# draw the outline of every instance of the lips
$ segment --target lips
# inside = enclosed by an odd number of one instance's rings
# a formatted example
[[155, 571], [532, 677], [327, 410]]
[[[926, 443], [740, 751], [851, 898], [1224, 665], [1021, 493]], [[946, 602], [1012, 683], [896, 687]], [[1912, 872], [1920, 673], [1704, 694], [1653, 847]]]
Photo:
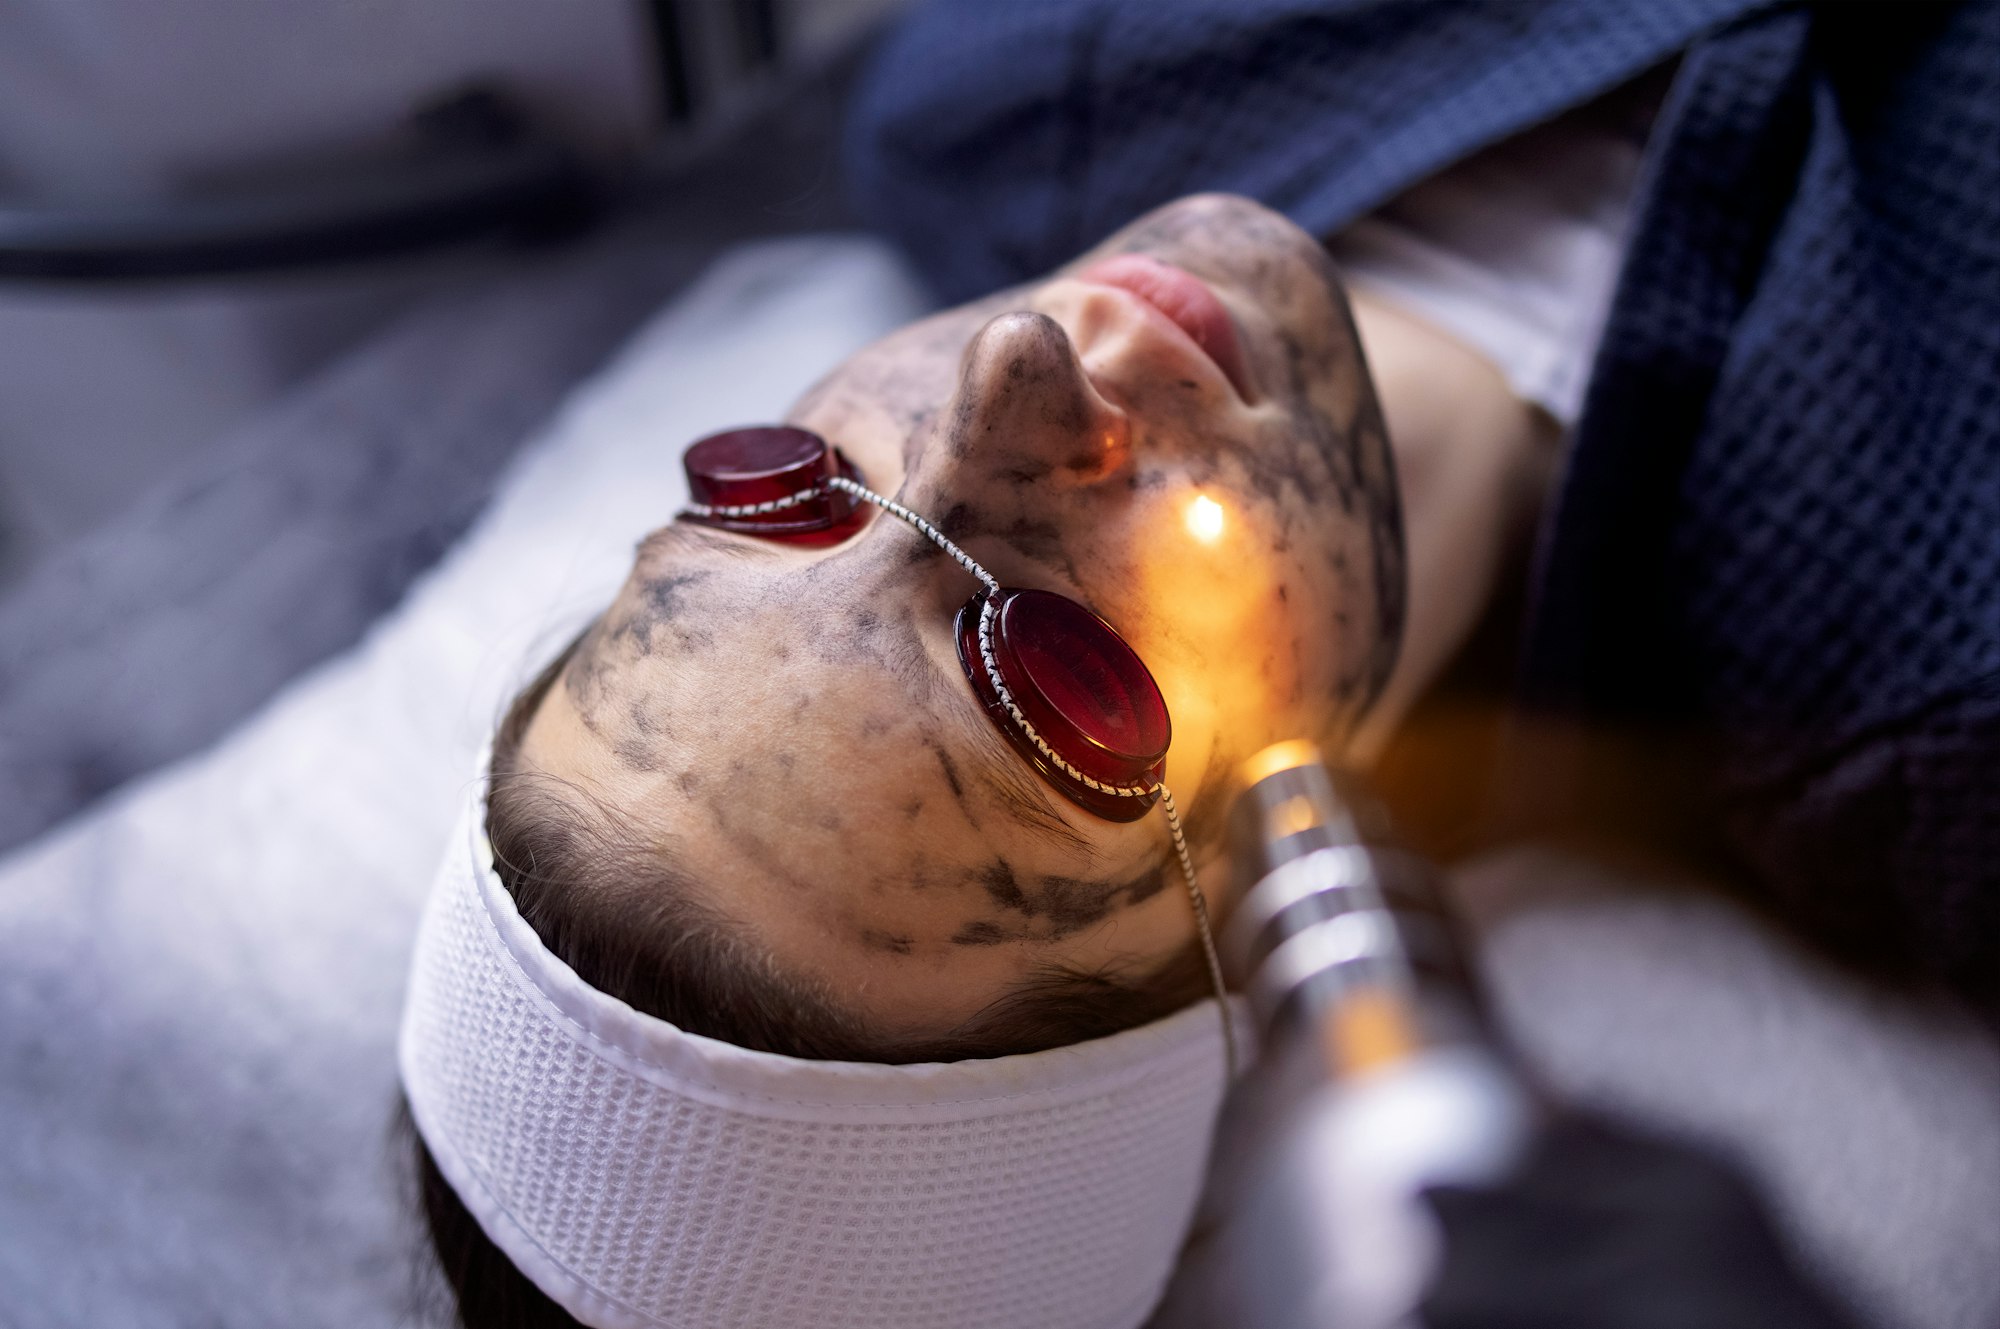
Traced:
[[1243, 399], [1251, 399], [1248, 374], [1235, 324], [1222, 302], [1206, 284], [1181, 269], [1145, 255], [1126, 254], [1096, 262], [1076, 274], [1077, 281], [1126, 291], [1162, 314], [1177, 327], [1217, 366]]

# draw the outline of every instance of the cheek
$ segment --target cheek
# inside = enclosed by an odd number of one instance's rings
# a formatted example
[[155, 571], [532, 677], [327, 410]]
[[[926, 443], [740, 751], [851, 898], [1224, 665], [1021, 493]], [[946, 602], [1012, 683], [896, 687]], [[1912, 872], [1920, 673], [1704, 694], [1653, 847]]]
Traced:
[[1137, 556], [1117, 593], [1133, 644], [1156, 675], [1174, 718], [1176, 764], [1202, 763], [1215, 751], [1260, 744], [1276, 732], [1313, 724], [1340, 688], [1342, 620], [1352, 593], [1353, 556], [1340, 539], [1340, 514], [1315, 511], [1303, 504], [1272, 505], [1247, 488], [1219, 483], [1164, 486], [1131, 534]]
[[1190, 559], [1182, 571], [1178, 603], [1184, 630], [1203, 653], [1217, 694], [1236, 697], [1261, 696], [1269, 703], [1296, 702], [1310, 669], [1295, 607], [1307, 598], [1310, 588], [1303, 570], [1292, 557], [1267, 548], [1224, 562], [1225, 550], [1208, 559]]

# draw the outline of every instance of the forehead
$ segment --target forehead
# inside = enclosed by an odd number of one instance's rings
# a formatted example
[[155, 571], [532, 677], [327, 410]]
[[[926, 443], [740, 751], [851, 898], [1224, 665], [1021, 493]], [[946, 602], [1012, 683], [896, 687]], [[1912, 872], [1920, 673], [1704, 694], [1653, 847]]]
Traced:
[[[671, 774], [680, 791], [716, 783], [708, 769], [720, 762], [732, 785], [754, 776], [787, 795], [857, 787], [837, 778], [864, 765], [869, 776], [921, 773], [923, 783], [950, 785], [989, 765], [1009, 766], [1003, 745], [975, 701], [958, 665], [950, 631], [961, 589], [968, 598], [976, 588], [969, 579], [946, 596], [930, 593], [895, 522], [880, 517], [847, 547], [804, 554], [686, 525], [667, 528], [646, 541], [622, 592], [582, 642], [560, 688], [582, 726], [634, 773]], [[1046, 805], [1045, 797], [1005, 783], [1014, 802]]]
[[[584, 772], [589, 784], [712, 877], [748, 892], [732, 900], [763, 918], [809, 919], [865, 942], [864, 933], [943, 943], [966, 926], [966, 902], [984, 900], [1000, 861], [1028, 882], [1077, 879], [1094, 864], [1093, 850], [995, 732], [957, 671], [944, 669], [926, 648], [917, 606], [856, 591], [875, 582], [867, 565], [812, 575], [831, 561], [786, 567], [780, 559], [733, 559], [688, 567], [685, 551], [705, 541], [668, 535], [650, 543], [620, 598], [587, 637], [530, 730], [529, 754], [539, 767]], [[989, 846], [1009, 844], [1003, 860]]]

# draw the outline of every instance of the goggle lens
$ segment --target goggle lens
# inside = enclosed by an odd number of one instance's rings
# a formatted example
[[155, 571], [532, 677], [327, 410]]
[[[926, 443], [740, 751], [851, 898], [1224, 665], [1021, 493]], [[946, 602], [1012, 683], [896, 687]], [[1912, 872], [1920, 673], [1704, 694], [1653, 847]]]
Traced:
[[[1065, 795], [1095, 814], [1116, 821], [1138, 820], [1154, 806], [1172, 729], [1164, 698], [1141, 660], [1107, 622], [1069, 598], [1046, 591], [1003, 588], [993, 597], [993, 660], [1006, 691], [1034, 731], [1029, 733], [1011, 715], [982, 658], [977, 630], [988, 595], [984, 591], [960, 610], [956, 625], [959, 655], [969, 681], [1003, 736]], [[1039, 737], [1068, 770], [1041, 750], [1034, 737]]]
[[684, 515], [690, 520], [723, 529], [801, 543], [822, 543], [842, 538], [858, 520], [854, 497], [823, 483], [834, 475], [856, 478], [854, 467], [819, 435], [803, 429], [775, 426], [734, 429], [707, 436], [688, 448], [683, 460], [692, 502]]

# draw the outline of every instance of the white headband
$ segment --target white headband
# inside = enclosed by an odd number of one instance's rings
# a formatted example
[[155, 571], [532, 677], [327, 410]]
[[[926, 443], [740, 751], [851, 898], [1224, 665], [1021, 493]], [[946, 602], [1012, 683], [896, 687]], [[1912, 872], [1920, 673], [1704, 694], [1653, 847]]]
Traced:
[[1081, 1045], [990, 1060], [903, 1066], [809, 1061], [755, 1052], [684, 1032], [592, 988], [542, 945], [495, 874], [476, 794], [446, 856], [420, 926], [399, 1042], [400, 1072], [416, 1126], [445, 1178], [489, 1237], [538, 1288], [594, 1329], [705, 1329], [721, 1325], [872, 1329], [1128, 1329], [1144, 1321], [1165, 1285], [1203, 1180], [1212, 1126], [1225, 1088], [1222, 1025], [1210, 1000], [1154, 1024]]

